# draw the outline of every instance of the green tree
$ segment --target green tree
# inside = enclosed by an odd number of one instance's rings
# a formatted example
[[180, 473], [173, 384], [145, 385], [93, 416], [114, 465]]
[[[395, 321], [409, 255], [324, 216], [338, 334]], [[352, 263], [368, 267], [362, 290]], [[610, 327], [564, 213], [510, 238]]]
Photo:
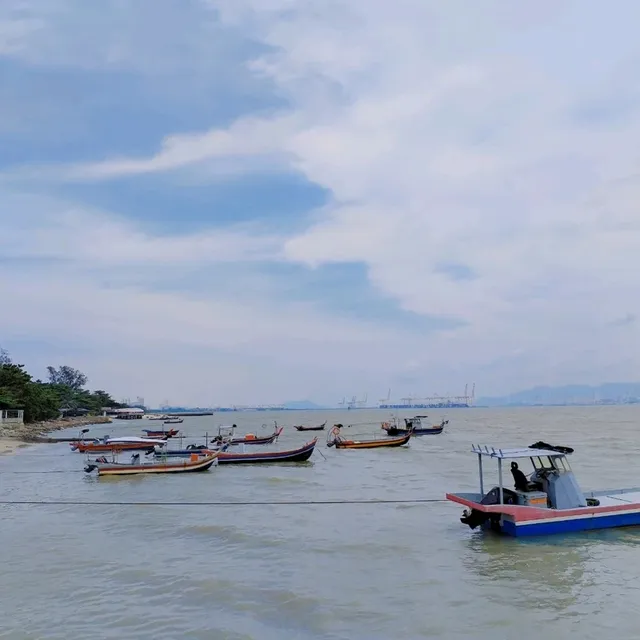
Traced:
[[58, 368], [47, 367], [50, 382], [44, 383], [39, 380], [33, 380], [31, 375], [26, 371], [23, 365], [13, 363], [7, 351], [0, 347], [0, 409], [23, 409], [25, 422], [41, 421], [53, 419], [59, 416], [62, 407], [76, 409], [81, 408], [88, 409], [90, 413], [99, 413], [103, 406], [121, 407], [105, 390], [88, 391], [84, 388], [88, 377], [78, 370], [66, 365]]
[[78, 370], [67, 365], [63, 365], [57, 369], [51, 366], [47, 367], [50, 383], [62, 385], [66, 386], [75, 391], [78, 391], [84, 388], [88, 380], [87, 376]]
[[24, 409], [24, 422], [28, 422], [52, 419], [59, 415], [59, 402], [57, 397], [48, 389], [48, 385], [33, 381], [31, 376], [25, 371], [23, 365], [11, 364], [3, 364], [0, 368], [0, 407], [4, 409]]

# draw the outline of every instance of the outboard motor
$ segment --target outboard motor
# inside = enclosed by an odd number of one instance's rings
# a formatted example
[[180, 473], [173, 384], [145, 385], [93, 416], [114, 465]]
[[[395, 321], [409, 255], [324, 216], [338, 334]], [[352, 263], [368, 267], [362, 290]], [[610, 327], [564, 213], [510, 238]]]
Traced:
[[[482, 525], [488, 520], [492, 520], [492, 528], [499, 529], [500, 513], [488, 513], [474, 509], [468, 510], [463, 511], [463, 515], [460, 519], [461, 522], [468, 525], [472, 530]], [[495, 487], [483, 497], [480, 504], [487, 505], [495, 505], [500, 504], [500, 492], [499, 487]], [[509, 489], [503, 488], [503, 504], [518, 504], [517, 494]]]
[[483, 524], [489, 518], [489, 514], [472, 509], [473, 510], [465, 510], [460, 520], [463, 524], [467, 524], [472, 530]]

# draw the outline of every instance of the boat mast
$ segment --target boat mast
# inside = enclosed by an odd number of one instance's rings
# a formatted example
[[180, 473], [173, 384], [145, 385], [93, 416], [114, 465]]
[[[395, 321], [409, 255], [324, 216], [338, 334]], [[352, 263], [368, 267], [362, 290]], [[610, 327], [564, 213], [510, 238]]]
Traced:
[[498, 458], [498, 462], [499, 482], [499, 492], [500, 504], [503, 504], [503, 485], [502, 464], [502, 458]]
[[484, 498], [483, 475], [483, 469], [482, 454], [479, 453], [478, 456], [479, 475], [480, 489], [480, 494], [482, 500]]

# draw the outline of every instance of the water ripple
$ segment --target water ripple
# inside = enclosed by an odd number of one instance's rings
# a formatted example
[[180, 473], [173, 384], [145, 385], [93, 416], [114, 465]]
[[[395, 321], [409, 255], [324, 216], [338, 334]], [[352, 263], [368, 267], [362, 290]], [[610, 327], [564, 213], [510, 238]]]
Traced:
[[[592, 640], [614, 634], [618, 640], [637, 638], [634, 607], [639, 590], [634, 569], [640, 559], [640, 534], [632, 529], [526, 541], [504, 539], [468, 530], [459, 524], [460, 508], [447, 502], [425, 505], [368, 505], [277, 507], [57, 507], [1, 506], [0, 638], [13, 640], [91, 637], [144, 639], [209, 638], [236, 640], [373, 640], [433, 638], [489, 640], [500, 636], [537, 640], [542, 636]], [[320, 445], [325, 458], [316, 453], [308, 465], [256, 467], [220, 467], [209, 473], [178, 477], [122, 478], [108, 482], [79, 474], [85, 457], [69, 452], [67, 445], [33, 446], [0, 459], [0, 479], [5, 499], [121, 501], [313, 500], [329, 498], [440, 498], [447, 490], [475, 490], [477, 470], [468, 450], [472, 442], [517, 446], [541, 439], [577, 447], [572, 463], [584, 488], [640, 485], [635, 463], [636, 426], [640, 411], [634, 407], [449, 411], [450, 430], [441, 437], [416, 439], [406, 450], [337, 451]], [[309, 438], [288, 428], [279, 442], [281, 447], [298, 446]], [[215, 432], [211, 418], [189, 419], [188, 432]], [[46, 475], [12, 474], [37, 464], [38, 470], [56, 469], [74, 472]], [[278, 422], [316, 421], [317, 416], [282, 414]], [[255, 431], [266, 418], [247, 414], [246, 431]], [[327, 420], [347, 423], [353, 416], [336, 414]], [[112, 432], [131, 433], [131, 425], [113, 425]], [[358, 411], [358, 422], [383, 417]], [[379, 424], [369, 432], [379, 434]]]

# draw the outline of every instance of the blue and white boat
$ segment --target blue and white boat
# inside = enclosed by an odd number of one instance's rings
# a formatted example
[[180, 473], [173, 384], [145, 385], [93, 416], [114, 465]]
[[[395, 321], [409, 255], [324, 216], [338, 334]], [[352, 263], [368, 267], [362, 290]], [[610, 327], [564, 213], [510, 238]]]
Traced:
[[[604, 491], [583, 492], [578, 484], [569, 464], [568, 457], [574, 450], [570, 448], [554, 446], [539, 442], [529, 447], [510, 449], [476, 445], [471, 448], [478, 458], [480, 493], [447, 493], [446, 498], [467, 507], [460, 521], [474, 529], [480, 527], [516, 537], [552, 534], [640, 525], [640, 488], [635, 488]], [[498, 484], [488, 492], [484, 492], [483, 459], [497, 460], [498, 470]], [[511, 461], [510, 468], [514, 483], [514, 489], [505, 486], [503, 463], [506, 459]], [[531, 463], [533, 471], [528, 478], [518, 466], [522, 461]]]

